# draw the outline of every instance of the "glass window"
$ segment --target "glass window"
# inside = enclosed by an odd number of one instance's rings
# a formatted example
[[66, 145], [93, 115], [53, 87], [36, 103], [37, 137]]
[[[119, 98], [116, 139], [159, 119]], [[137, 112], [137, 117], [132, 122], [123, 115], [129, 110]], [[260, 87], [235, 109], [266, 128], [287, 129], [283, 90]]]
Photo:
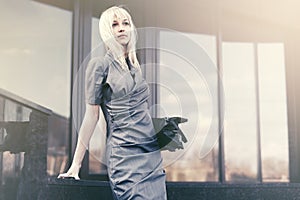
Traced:
[[[49, 5], [27, 0], [14, 0], [8, 1], [4, 0], [0, 0], [1, 5], [0, 10], [0, 21], [1, 27], [0, 44], [0, 67], [1, 65], [0, 82], [1, 88], [13, 93], [35, 103], [50, 109], [55, 113], [51, 116], [49, 124], [48, 174], [55, 175], [64, 170], [64, 163], [66, 163], [67, 155], [68, 120], [70, 113], [70, 86], [72, 27], [72, 12]], [[58, 165], [60, 167], [53, 167]]]
[[258, 55], [259, 89], [260, 104], [261, 136], [262, 169], [263, 181], [289, 181], [289, 173], [288, 169], [289, 165], [288, 146], [287, 110], [285, 70], [284, 45], [281, 43], [262, 44], [261, 42], [258, 46]]
[[224, 42], [222, 46], [223, 52], [223, 80], [225, 101], [224, 142], [225, 164], [225, 177], [227, 181], [246, 181], [256, 181], [257, 175], [257, 126], [256, 121], [257, 117], [256, 108], [255, 79], [254, 46], [250, 43], [228, 43]]
[[[164, 164], [167, 176], [167, 181], [218, 181], [218, 147], [217, 142], [218, 138], [217, 129], [218, 125], [213, 123], [213, 112], [217, 112], [217, 108], [216, 99], [212, 100], [212, 98], [217, 98], [217, 76], [215, 64], [216, 62], [216, 39], [214, 36], [186, 33], [185, 34], [165, 31], [160, 31], [159, 42], [159, 80], [157, 84], [159, 93], [158, 108], [158, 117], [181, 116], [188, 119], [186, 123], [181, 125], [181, 128], [187, 137], [189, 141], [186, 145], [184, 150], [179, 150], [175, 152], [171, 152], [163, 151]], [[189, 53], [189, 58], [177, 53], [178, 46], [191, 48], [185, 52]], [[215, 128], [211, 134], [215, 136], [213, 141], [207, 140], [208, 131], [211, 126]], [[192, 63], [193, 58], [201, 58], [200, 65]], [[212, 90], [209, 90], [207, 83], [212, 83]], [[205, 57], [211, 61], [211, 63], [205, 63]], [[215, 67], [212, 71], [207, 71], [211, 67]], [[200, 154], [206, 150], [206, 154]]]
[[64, 10], [44, 4], [26, 0], [17, 0], [5, 1], [1, 0], [0, 16], [1, 32], [0, 41], [1, 45], [0, 50], [0, 64], [1, 68], [0, 81], [1, 87], [24, 98], [46, 107], [57, 113], [68, 117], [70, 106], [70, 72], [71, 60], [72, 12]]
[[277, 43], [272, 44], [234, 43], [224, 42], [222, 46], [223, 52], [223, 82], [225, 94], [225, 113], [224, 134], [225, 160], [226, 180], [232, 182], [255, 182], [261, 180], [264, 182], [275, 181], [288, 181], [288, 163], [288, 142], [286, 89], [284, 57], [284, 48], [283, 44]]

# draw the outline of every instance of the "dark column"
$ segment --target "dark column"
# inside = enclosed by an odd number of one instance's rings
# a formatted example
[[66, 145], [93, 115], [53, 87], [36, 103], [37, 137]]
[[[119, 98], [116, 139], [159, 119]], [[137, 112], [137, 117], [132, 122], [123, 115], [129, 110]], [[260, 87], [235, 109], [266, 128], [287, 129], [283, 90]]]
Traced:
[[48, 125], [48, 116], [37, 111], [33, 111], [30, 115], [30, 120], [28, 128], [26, 132], [26, 143], [27, 149], [24, 156], [24, 165], [22, 169], [18, 191], [17, 196], [17, 200], [33, 200], [38, 199], [38, 196], [42, 188], [45, 186], [47, 166], [47, 141], [48, 133], [47, 135]]
[[289, 168], [290, 174], [289, 174], [291, 182], [300, 182], [300, 122], [300, 78], [299, 80], [300, 74], [300, 58], [298, 54], [300, 50], [299, 43], [300, 43], [299, 38], [297, 33], [289, 35], [288, 40], [285, 44], [285, 59], [286, 69], [287, 91], [287, 100], [288, 122], [289, 144]]

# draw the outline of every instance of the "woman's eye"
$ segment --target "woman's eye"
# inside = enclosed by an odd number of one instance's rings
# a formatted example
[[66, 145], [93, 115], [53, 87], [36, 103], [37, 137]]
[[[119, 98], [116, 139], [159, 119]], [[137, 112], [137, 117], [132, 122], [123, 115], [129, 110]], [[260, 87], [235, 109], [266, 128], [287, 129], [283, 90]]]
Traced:
[[113, 23], [112, 26], [114, 27], [118, 25], [117, 23]]
[[125, 22], [122, 24], [126, 25], [130, 25], [129, 22]]

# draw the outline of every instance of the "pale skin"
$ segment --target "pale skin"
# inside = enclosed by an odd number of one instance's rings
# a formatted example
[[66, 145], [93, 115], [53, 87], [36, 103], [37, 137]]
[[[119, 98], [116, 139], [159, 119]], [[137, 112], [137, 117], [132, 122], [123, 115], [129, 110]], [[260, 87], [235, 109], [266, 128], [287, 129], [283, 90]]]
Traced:
[[[84, 155], [89, 143], [91, 137], [94, 131], [99, 119], [99, 105], [86, 104], [86, 109], [81, 127], [79, 131], [79, 135], [73, 159], [71, 166], [66, 173], [59, 174], [58, 178], [69, 178], [71, 177], [79, 181], [79, 173]], [[127, 45], [131, 38], [130, 28], [130, 21], [126, 18], [114, 18], [112, 25], [113, 34], [117, 42], [124, 47], [124, 55], [127, 51]]]
[[115, 18], [112, 25], [113, 33], [115, 37], [115, 38], [118, 42], [120, 44], [124, 47], [124, 52], [126, 52], [126, 48], [129, 41], [131, 37], [131, 35], [130, 28], [131, 28], [129, 20], [126, 18], [120, 19], [122, 18]]

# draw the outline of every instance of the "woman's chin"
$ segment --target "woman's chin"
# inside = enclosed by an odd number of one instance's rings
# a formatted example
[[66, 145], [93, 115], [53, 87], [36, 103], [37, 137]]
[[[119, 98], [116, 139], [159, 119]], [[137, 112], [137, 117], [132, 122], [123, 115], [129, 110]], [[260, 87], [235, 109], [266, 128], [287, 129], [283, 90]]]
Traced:
[[118, 43], [125, 47], [126, 46], [128, 45], [129, 41], [125, 40], [119, 40]]

